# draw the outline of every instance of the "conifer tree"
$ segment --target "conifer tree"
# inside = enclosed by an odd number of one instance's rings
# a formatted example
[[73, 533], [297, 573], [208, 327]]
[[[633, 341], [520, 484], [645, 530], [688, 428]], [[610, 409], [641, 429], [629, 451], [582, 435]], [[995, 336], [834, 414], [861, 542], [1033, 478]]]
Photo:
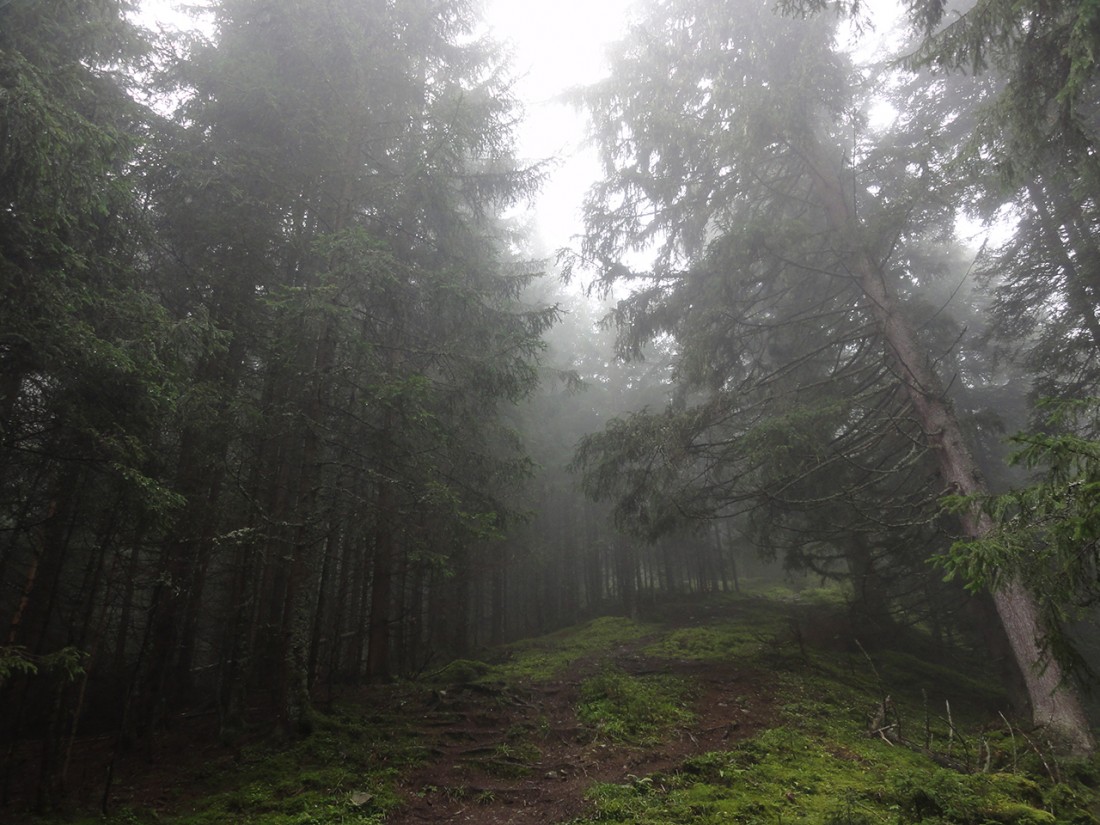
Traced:
[[[935, 366], [936, 352], [916, 334], [907, 297], [925, 274], [910, 268], [920, 257], [898, 251], [942, 229], [950, 211], [919, 191], [928, 160], [918, 154], [887, 176], [857, 164], [862, 148], [849, 137], [860, 129], [859, 109], [851, 87], [852, 67], [836, 52], [832, 18], [784, 19], [757, 5], [702, 1], [682, 4], [648, 3], [643, 21], [616, 52], [611, 76], [586, 94], [605, 162], [605, 177], [589, 196], [584, 256], [600, 265], [605, 283], [631, 275], [621, 262], [626, 254], [652, 245], [657, 256], [643, 288], [620, 304], [629, 340], [671, 334], [683, 347], [684, 406], [660, 415], [637, 416], [587, 443], [581, 454], [596, 489], [615, 496], [631, 514], [658, 524], [672, 512], [709, 516], [747, 499], [775, 499], [774, 488], [785, 492], [812, 473], [832, 472], [839, 489], [821, 494], [858, 504], [862, 496], [897, 513], [950, 490], [970, 493], [984, 484]], [[1043, 632], [1030, 592], [1010, 578], [992, 593], [1039, 722], [1050, 726], [1077, 753], [1093, 745], [1077, 695], [1039, 645]], [[963, 514], [962, 532], [980, 536], [991, 528], [987, 518]]]
[[[516, 166], [510, 155], [511, 102], [500, 61], [488, 42], [471, 38], [474, 23], [466, 4], [447, 1], [409, 4], [331, 0], [306, 8], [291, 2], [228, 0], [214, 7], [218, 39], [197, 49], [173, 75], [187, 94], [166, 159], [179, 170], [164, 183], [165, 231], [172, 238], [171, 257], [194, 288], [180, 300], [215, 320], [225, 343], [199, 369], [217, 393], [202, 401], [216, 425], [184, 423], [178, 479], [187, 487], [189, 530], [163, 548], [162, 565], [179, 587], [165, 591], [158, 633], [182, 643], [157, 645], [180, 654], [178, 662], [150, 663], [149, 690], [159, 692], [169, 670], [186, 671], [207, 574], [237, 577], [222, 593], [240, 594], [225, 603], [224, 679], [276, 685], [284, 723], [291, 732], [307, 722], [307, 692], [325, 635], [346, 636], [350, 615], [325, 613], [343, 574], [358, 578], [358, 615], [370, 627], [351, 651], [330, 653], [372, 679], [390, 676], [408, 569], [433, 556], [423, 544], [443, 532], [457, 547], [492, 534], [500, 511], [495, 489], [522, 473], [525, 463], [515, 442], [498, 437], [496, 407], [514, 403], [535, 385], [539, 336], [555, 316], [552, 309], [522, 307], [518, 294], [533, 273], [507, 262], [497, 211], [531, 189], [535, 175]], [[230, 510], [215, 494], [227, 472], [245, 478], [240, 507]], [[214, 566], [213, 548], [228, 534], [237, 548], [237, 564]], [[343, 535], [363, 536], [337, 554]], [[330, 634], [321, 632], [325, 621], [339, 621]], [[225, 683], [224, 696], [241, 694]]]
[[0, 6], [0, 224], [0, 548], [1, 606], [7, 621], [0, 653], [35, 665], [2, 685], [6, 796], [12, 747], [21, 733], [36, 728], [43, 742], [39, 804], [52, 803], [63, 788], [66, 740], [76, 734], [89, 678], [102, 675], [110, 603], [127, 587], [124, 558], [147, 531], [171, 515], [180, 502], [162, 482], [158, 454], [165, 421], [179, 395], [179, 344], [189, 336], [190, 323], [180, 323], [175, 341], [168, 317], [151, 293], [142, 262], [149, 235], [140, 209], [138, 158], [152, 116], [130, 98], [128, 72], [134, 71], [147, 47], [123, 15], [126, 4], [112, 0], [73, 0], [55, 3], [8, 2]]

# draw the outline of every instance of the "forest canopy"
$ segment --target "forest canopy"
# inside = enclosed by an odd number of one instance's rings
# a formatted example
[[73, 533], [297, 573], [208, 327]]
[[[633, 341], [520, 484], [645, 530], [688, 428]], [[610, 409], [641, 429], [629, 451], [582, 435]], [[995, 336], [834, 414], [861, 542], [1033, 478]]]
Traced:
[[[602, 172], [583, 201], [584, 235], [554, 263], [514, 218], [516, 205], [536, 196], [553, 163], [519, 159], [514, 70], [467, 0], [211, 0], [211, 33], [171, 37], [141, 29], [122, 0], [10, 0], [0, 3], [0, 607], [8, 628], [0, 649], [0, 732], [12, 742], [42, 739], [37, 802], [46, 808], [63, 795], [71, 745], [85, 731], [109, 734], [115, 754], [152, 735], [185, 707], [212, 707], [223, 733], [240, 729], [252, 707], [288, 737], [309, 735], [317, 690], [415, 675], [474, 649], [599, 614], [635, 611], [642, 598], [739, 587], [739, 573], [778, 559], [788, 573], [844, 581], [855, 616], [876, 633], [906, 622], [979, 649], [992, 628], [1025, 688], [1033, 720], [1059, 733], [1074, 754], [1094, 748], [1079, 694], [1080, 639], [1065, 631], [1096, 604], [1100, 274], [1098, 3], [912, 0], [885, 23], [860, 1], [640, 0], [603, 78], [574, 95], [589, 118]], [[1018, 463], [1008, 467], [1005, 435], [1022, 430]], [[2, 767], [4, 800], [16, 776], [13, 748]], [[978, 224], [992, 231], [978, 249], [960, 229]], [[862, 46], [885, 33], [873, 59]]]

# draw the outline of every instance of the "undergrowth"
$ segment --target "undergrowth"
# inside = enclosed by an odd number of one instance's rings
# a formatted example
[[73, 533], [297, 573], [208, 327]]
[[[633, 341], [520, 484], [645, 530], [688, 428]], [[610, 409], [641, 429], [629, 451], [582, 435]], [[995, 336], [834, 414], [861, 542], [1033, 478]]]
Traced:
[[399, 802], [394, 784], [403, 769], [424, 757], [411, 731], [394, 717], [370, 717], [367, 708], [346, 705], [315, 713], [313, 732], [306, 738], [290, 744], [278, 739], [257, 741], [240, 747], [234, 756], [214, 764], [204, 763], [183, 771], [156, 808], [141, 805], [117, 806], [111, 815], [64, 820], [82, 825], [154, 825], [223, 825], [230, 822], [251, 825], [380, 825]]
[[910, 751], [862, 739], [856, 748], [848, 748], [859, 736], [847, 742], [777, 727], [724, 752], [708, 753], [688, 760], [674, 773], [633, 779], [626, 783], [595, 785], [588, 794], [596, 812], [574, 823], [613, 822], [647, 825], [742, 823], [806, 822], [845, 825], [872, 823], [987, 825], [994, 823], [1095, 823], [1080, 799], [1066, 786], [1044, 786], [1020, 774], [966, 774], [936, 766]]
[[591, 813], [571, 824], [608, 823], [647, 825], [802, 822], [829, 825], [994, 825], [998, 823], [1096, 825], [1100, 804], [1093, 789], [1100, 781], [1100, 762], [1059, 762], [1038, 733], [1028, 733], [1004, 714], [1008, 699], [978, 662], [956, 668], [928, 661], [907, 651], [924, 649], [926, 640], [898, 638], [900, 650], [867, 650], [854, 639], [843, 645], [830, 635], [828, 644], [817, 644], [800, 626], [819, 630], [839, 608], [826, 600], [749, 600], [736, 620], [718, 618], [657, 635], [644, 650], [651, 655], [698, 661], [746, 661], [776, 676], [780, 724], [728, 749], [688, 758], [674, 771], [590, 786]]

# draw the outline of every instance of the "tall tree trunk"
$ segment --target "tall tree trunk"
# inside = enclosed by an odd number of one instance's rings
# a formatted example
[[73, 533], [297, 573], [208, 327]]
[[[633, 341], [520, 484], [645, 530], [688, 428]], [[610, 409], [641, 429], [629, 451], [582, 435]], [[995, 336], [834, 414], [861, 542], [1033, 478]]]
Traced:
[[[308, 685], [311, 690], [319, 675], [322, 650], [324, 643], [325, 621], [327, 617], [330, 585], [337, 562], [339, 540], [336, 525], [331, 524], [325, 542], [325, 548], [312, 621], [313, 625], [309, 649], [309, 659], [307, 671]], [[335, 630], [332, 630], [330, 639], [335, 639]]]
[[353, 624], [349, 678], [352, 684], [359, 684], [364, 674], [364, 658], [369, 644], [370, 612], [372, 585], [372, 577], [369, 573], [370, 559], [365, 545], [359, 554], [358, 567], [359, 572], [357, 592], [357, 609]]
[[605, 579], [602, 564], [601, 542], [598, 527], [598, 521], [591, 505], [586, 505], [585, 510], [585, 593], [586, 597], [585, 606], [590, 611], [602, 604], [604, 596], [603, 589]]
[[[1047, 247], [1064, 273], [1066, 300], [1092, 338], [1096, 347], [1100, 350], [1100, 320], [1097, 316], [1096, 306], [1086, 290], [1086, 281], [1082, 276], [1077, 265], [1064, 244], [1041, 185], [1032, 179], [1027, 186], [1031, 201], [1040, 221]], [[1088, 254], [1091, 250], [1091, 244], [1086, 244], [1073, 222], [1065, 222], [1065, 227], [1071, 241], [1078, 251], [1078, 261], [1083, 257], [1087, 261], [1090, 257], [1095, 260], [1097, 256]]]
[[[937, 460], [946, 491], [966, 495], [986, 492], [982, 475], [967, 446], [955, 414], [907, 319], [899, 312], [896, 298], [888, 286], [887, 275], [860, 239], [862, 229], [842, 179], [839, 163], [830, 161], [820, 145], [810, 139], [799, 150], [809, 170], [832, 233], [844, 247], [840, 250], [847, 258], [849, 268], [859, 282], [882, 335], [887, 352]], [[1026, 684], [1034, 721], [1051, 729], [1074, 755], [1092, 753], [1094, 743], [1078, 692], [1066, 679], [1058, 662], [1041, 651], [1038, 641], [1043, 635], [1035, 599], [1022, 583], [1014, 578], [1005, 580], [991, 595]], [[994, 527], [987, 515], [969, 513], [962, 516], [962, 529], [968, 537], [982, 537]]]
[[393, 599], [392, 589], [393, 567], [395, 547], [394, 536], [394, 519], [395, 498], [392, 488], [393, 481], [381, 477], [379, 484], [373, 554], [373, 572], [371, 590], [367, 668], [368, 677], [372, 680], [386, 680], [390, 677], [389, 658], [390, 613]]
[[308, 364], [310, 378], [300, 403], [302, 431], [299, 472], [297, 478], [293, 507], [297, 519], [283, 600], [277, 679], [279, 718], [285, 732], [290, 735], [309, 733], [311, 712], [308, 675], [311, 616], [314, 608], [313, 597], [318, 594], [311, 589], [317, 567], [311, 563], [321, 499], [324, 416], [336, 357], [336, 323], [328, 316], [321, 319]]
[[408, 612], [406, 642], [407, 649], [406, 654], [409, 669], [413, 672], [418, 672], [426, 663], [426, 658], [423, 653], [424, 630], [430, 626], [425, 615], [425, 565], [422, 560], [411, 561], [411, 582], [408, 595]]
[[[680, 571], [677, 567], [677, 561], [669, 540], [664, 538], [654, 549], [660, 556], [660, 567], [658, 571], [663, 570], [665, 580], [664, 585], [667, 594], [678, 594], [680, 590]], [[654, 586], [651, 590], [656, 591], [660, 587]], [[661, 576], [657, 576], [659, 582]]]
[[505, 573], [507, 558], [507, 545], [501, 541], [497, 541], [487, 550], [491, 557], [490, 572], [489, 644], [494, 647], [503, 643], [504, 637], [506, 598], [506, 578]]
[[251, 649], [258, 597], [258, 553], [250, 540], [241, 543], [236, 549], [231, 581], [230, 594], [223, 617], [224, 631], [222, 635], [217, 682], [217, 704], [220, 736], [228, 737], [241, 728], [244, 722], [247, 669], [246, 662]]
[[713, 525], [713, 533], [715, 545], [719, 561], [721, 581], [723, 592], [728, 592], [728, 585], [726, 573], [727, 565], [731, 575], [734, 589], [737, 594], [741, 592], [738, 570], [732, 544], [728, 539], [728, 530], [726, 534], [726, 541], [723, 543], [722, 530], [717, 521]]
[[632, 542], [628, 537], [620, 535], [616, 537], [616, 576], [621, 604], [625, 615], [632, 619], [636, 619], [638, 615], [638, 602], [637, 563]]
[[115, 636], [111, 672], [123, 685], [126, 671], [126, 657], [129, 635], [132, 628], [135, 593], [139, 568], [140, 553], [145, 527], [142, 523], [135, 533], [135, 539], [130, 546], [127, 566], [117, 628]]
[[473, 602], [471, 598], [471, 581], [473, 574], [471, 561], [466, 552], [460, 552], [452, 559], [454, 576], [446, 585], [451, 590], [452, 596], [450, 603], [451, 608], [450, 621], [447, 628], [446, 648], [449, 655], [456, 657], [465, 656], [469, 650], [471, 637], [470, 629], [471, 609]]

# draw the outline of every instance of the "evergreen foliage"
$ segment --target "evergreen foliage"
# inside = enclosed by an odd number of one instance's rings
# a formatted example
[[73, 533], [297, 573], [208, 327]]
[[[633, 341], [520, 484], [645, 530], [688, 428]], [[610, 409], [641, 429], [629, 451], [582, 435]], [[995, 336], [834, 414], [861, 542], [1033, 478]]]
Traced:
[[[931, 557], [972, 590], [990, 589], [1009, 633], [1036, 710], [1060, 696], [1058, 659], [1073, 655], [1063, 628], [1088, 614], [1096, 600], [1098, 452], [1089, 399], [1100, 381], [1100, 263], [1096, 87], [1100, 2], [909, 0], [906, 56], [862, 66], [840, 45], [842, 24], [857, 38], [872, 32], [869, 3], [784, 0], [777, 8], [747, 0], [644, 0], [604, 79], [576, 96], [591, 114], [603, 172], [583, 204], [587, 229], [579, 251], [562, 256], [565, 278], [592, 270], [595, 301], [558, 294], [507, 212], [536, 193], [547, 166], [517, 160], [513, 143], [520, 113], [507, 60], [468, 0], [212, 0], [210, 33], [169, 39], [137, 28], [126, 0], [0, 0], [0, 616], [0, 807], [33, 774], [32, 804], [48, 810], [66, 797], [74, 748], [85, 733], [110, 734], [101, 809], [108, 813], [120, 755], [151, 742], [187, 709], [209, 711], [227, 740], [260, 718], [293, 748], [332, 748], [334, 720], [313, 702], [345, 686], [419, 675], [516, 682], [559, 674], [602, 646], [652, 630], [632, 620], [666, 594], [739, 591], [744, 571], [781, 558], [788, 576], [839, 581], [869, 644], [904, 626], [928, 629], [940, 646], [971, 632], [980, 606], [926, 561]], [[592, 723], [629, 740], [660, 735], [670, 684], [609, 671], [585, 688]], [[1002, 810], [989, 793], [939, 777], [923, 796], [902, 777], [890, 787], [899, 817], [970, 821]], [[718, 626], [665, 639], [689, 657], [764, 655], [759, 640]], [[575, 623], [596, 619], [564, 642], [522, 644], [507, 665], [482, 665], [477, 648]], [[1001, 431], [1018, 428], [1043, 396], [1059, 399], [1059, 417], [1017, 437], [1016, 473], [999, 468]], [[961, 214], [1007, 229], [974, 257], [955, 237]], [[394, 803], [326, 805], [317, 816], [374, 822]], [[211, 807], [210, 822], [267, 795], [261, 778]], [[538, 749], [495, 754], [498, 769], [528, 771]], [[858, 801], [817, 811], [832, 822], [857, 816]], [[669, 810], [729, 810], [680, 798], [668, 792]], [[632, 811], [642, 787], [607, 791]], [[998, 496], [1020, 478], [1041, 467], [1041, 480]], [[884, 101], [897, 115], [889, 126], [875, 122]], [[1072, 747], [1091, 747], [1083, 721]], [[649, 712], [654, 729], [630, 727]]]
[[[876, 576], [901, 553], [875, 553], [879, 548], [932, 547], [941, 493], [981, 494], [985, 484], [938, 369], [940, 343], [921, 335], [911, 298], [943, 271], [927, 253], [930, 243], [951, 242], [952, 207], [939, 200], [946, 174], [943, 149], [935, 138], [906, 153], [864, 129], [852, 68], [835, 46], [835, 18], [822, 14], [786, 19], [754, 4], [700, 2], [645, 5], [645, 22], [617, 48], [610, 76], [586, 94], [606, 172], [587, 200], [584, 258], [600, 265], [599, 284], [644, 284], [620, 302], [615, 320], [623, 327], [624, 352], [637, 352], [639, 342], [664, 334], [678, 342], [678, 396], [661, 418], [645, 412], [584, 440], [577, 454], [592, 494], [614, 501], [621, 516], [644, 533], [665, 532], [676, 518], [728, 518], [750, 512], [759, 542], [770, 552], [783, 531], [812, 540], [845, 564], [860, 593], [880, 594], [870, 613], [884, 619], [887, 611]], [[1041, 621], [1023, 579], [1012, 578], [991, 594], [1038, 720], [1050, 722], [1082, 753], [1093, 747], [1079, 699], [1037, 647]], [[654, 244], [652, 271], [635, 276], [620, 259]], [[987, 519], [964, 514], [956, 530], [978, 539], [990, 529]], [[908, 587], [917, 565], [911, 555], [895, 580]]]
[[[63, 740], [78, 729], [62, 720], [111, 715], [117, 750], [155, 733], [182, 706], [209, 701], [227, 733], [243, 725], [247, 697], [264, 694], [285, 733], [298, 736], [312, 728], [311, 691], [315, 684], [387, 678], [469, 644], [473, 607], [465, 595], [478, 577], [479, 554], [516, 516], [513, 491], [532, 466], [504, 413], [536, 388], [543, 335], [558, 317], [553, 305], [525, 305], [522, 294], [539, 270], [512, 258], [501, 211], [531, 193], [540, 173], [517, 163], [510, 153], [515, 105], [503, 61], [464, 1], [408, 4], [229, 0], [212, 6], [214, 36], [186, 38], [140, 66], [147, 45], [125, 19], [123, 2], [67, 2], [0, 5], [0, 199], [3, 209], [0, 393], [3, 517], [0, 606], [12, 618], [4, 656], [4, 731], [13, 738], [47, 730], [42, 806], [54, 804], [64, 782]], [[42, 666], [60, 650], [87, 662], [75, 688]], [[169, 114], [157, 114], [134, 102], [138, 83]], [[4, 785], [10, 789], [17, 761], [7, 751]]]
[[998, 587], [1006, 578], [1015, 576], [1034, 584], [1048, 631], [1044, 643], [1056, 658], [1081, 670], [1089, 669], [1068, 629], [1091, 616], [1099, 596], [1096, 575], [1100, 537], [1100, 446], [1095, 439], [1095, 401], [1048, 403], [1045, 430], [1018, 434], [1011, 439], [1016, 448], [1011, 461], [1039, 475], [1036, 481], [998, 496], [956, 497], [948, 501], [954, 509], [980, 508], [989, 514], [997, 529], [977, 540], [955, 542], [950, 553], [935, 560], [951, 576], [959, 576], [971, 589]]
[[[852, 576], [874, 580], [866, 591], [911, 591], [922, 565], [902, 548], [934, 547], [938, 491], [927, 487], [932, 461], [891, 362], [884, 358], [874, 303], [851, 272], [851, 251], [829, 223], [801, 145], [820, 140], [836, 144], [826, 152], [841, 156], [847, 129], [860, 129], [862, 120], [848, 80], [852, 67], [833, 49], [834, 22], [824, 18], [784, 19], [763, 8], [726, 15], [713, 3], [672, 8], [651, 4], [649, 25], [622, 45], [612, 76], [588, 95], [605, 155], [606, 176], [588, 196], [585, 258], [603, 262], [602, 285], [626, 282], [634, 289], [614, 310], [622, 354], [637, 353], [644, 342], [664, 336], [676, 342], [676, 396], [664, 411], [639, 411], [582, 440], [576, 457], [589, 493], [614, 501], [621, 521], [644, 535], [657, 536], [688, 520], [735, 517], [766, 554], [827, 576], [841, 575], [846, 561]], [[931, 249], [942, 235], [946, 209], [926, 202], [911, 176], [914, 163], [933, 164], [933, 145], [917, 160], [901, 141], [873, 144], [867, 136], [863, 166], [842, 172], [867, 182], [850, 194], [861, 217], [860, 240], [886, 258], [889, 278], [905, 296], [952, 273], [952, 262]], [[655, 239], [661, 241], [651, 273], [629, 273], [617, 265], [618, 257]], [[889, 597], [878, 595], [879, 622]]]

